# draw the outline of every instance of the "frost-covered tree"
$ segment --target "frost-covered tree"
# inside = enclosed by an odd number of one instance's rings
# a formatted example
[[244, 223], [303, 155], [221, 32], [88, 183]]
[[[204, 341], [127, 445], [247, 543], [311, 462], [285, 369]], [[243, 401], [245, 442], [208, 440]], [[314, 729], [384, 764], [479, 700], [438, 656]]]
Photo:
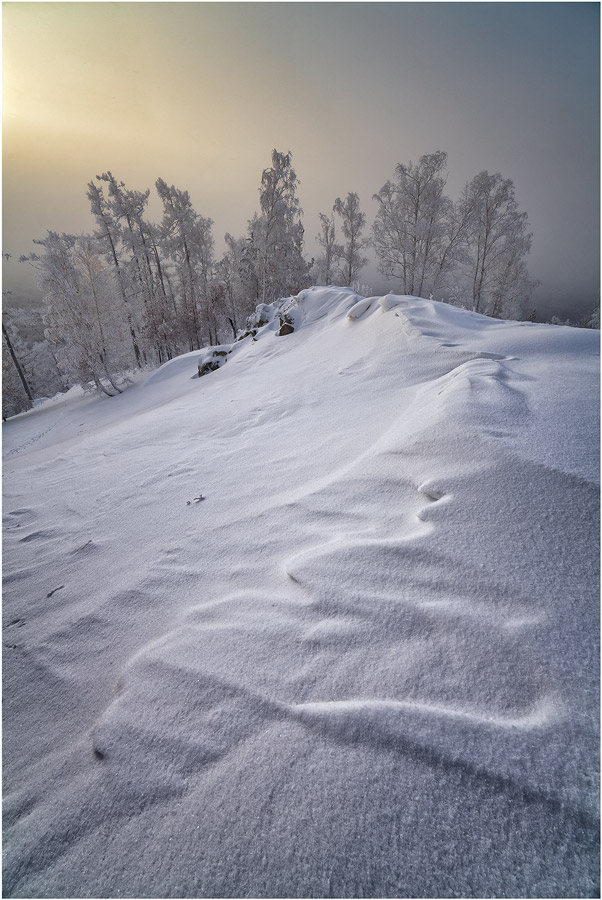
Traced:
[[[3, 312], [3, 328], [6, 332], [5, 346], [8, 354], [17, 358], [18, 366], [11, 360], [11, 366], [20, 379], [24, 376], [25, 384], [21, 381], [20, 393], [25, 397], [28, 389], [34, 399], [50, 396], [66, 389], [58, 368], [57, 363], [49, 342], [45, 340], [33, 340], [20, 330], [27, 321], [26, 311], [17, 307]], [[21, 323], [20, 328], [17, 324], [18, 319]]]
[[249, 223], [249, 236], [251, 241], [258, 292], [257, 299], [262, 302], [271, 302], [288, 294], [297, 293], [309, 284], [308, 274], [310, 266], [303, 256], [304, 231], [301, 222], [302, 213], [297, 196], [298, 179], [292, 165], [292, 153], [279, 153], [275, 148], [272, 153], [272, 166], [263, 171], [260, 190], [260, 215], [256, 214]]
[[172, 309], [155, 236], [155, 229], [145, 220], [145, 211], [150, 193], [148, 189], [143, 192], [128, 189], [123, 182], [118, 182], [114, 175], [109, 171], [97, 176], [97, 180], [106, 182], [108, 186], [108, 206], [123, 249], [122, 266], [130, 285], [130, 293], [141, 301], [141, 327], [147, 354], [156, 354], [159, 363], [172, 356]]
[[447, 155], [443, 150], [420, 157], [418, 163], [400, 164], [396, 166], [394, 181], [388, 181], [374, 197], [379, 204], [373, 228], [373, 240], [382, 274], [398, 280], [404, 293], [427, 297], [436, 290], [447, 267], [445, 252], [451, 237], [449, 225], [452, 206], [445, 194]]
[[462, 284], [462, 280], [460, 276], [461, 267], [466, 264], [468, 257], [469, 231], [471, 222], [472, 210], [463, 203], [462, 198], [455, 202], [445, 198], [442, 211], [440, 234], [441, 238], [437, 254], [431, 272], [430, 295], [437, 293], [438, 297], [447, 300], [460, 286], [460, 305], [465, 306], [467, 302], [466, 289]]
[[2, 325], [2, 332], [4, 341], [13, 365], [20, 381], [24, 392], [30, 402], [33, 401], [31, 389], [24, 371], [24, 368], [21, 362], [20, 357], [15, 346], [16, 342], [14, 335], [9, 334], [9, 330], [3, 318]]
[[91, 210], [96, 220], [98, 227], [97, 237], [110, 264], [114, 267], [116, 283], [123, 305], [137, 367], [142, 367], [142, 358], [136, 331], [132, 306], [132, 298], [128, 289], [127, 280], [123, 270], [120, 265], [118, 249], [119, 245], [119, 228], [112, 215], [105, 198], [102, 189], [91, 180], [88, 184], [87, 196], [91, 205]]
[[361, 252], [368, 244], [361, 236], [366, 220], [365, 215], [361, 212], [357, 193], [350, 192], [344, 201], [340, 198], [336, 199], [333, 210], [342, 219], [341, 226], [345, 241], [339, 252], [339, 270], [342, 286], [350, 286], [357, 281], [360, 272], [368, 260]]
[[461, 200], [468, 220], [467, 267], [474, 310], [497, 317], [519, 315], [523, 312], [537, 283], [529, 277], [525, 259], [530, 250], [532, 241], [527, 214], [519, 210], [512, 180], [503, 178], [499, 173], [491, 175], [486, 171], [482, 171], [465, 187]]
[[600, 330], [600, 305], [599, 301], [597, 305], [586, 318], [585, 327]]
[[191, 350], [203, 346], [205, 334], [213, 344], [215, 336], [215, 292], [210, 292], [210, 283], [213, 272], [213, 253], [212, 220], [199, 215], [193, 208], [188, 191], [180, 190], [159, 178], [156, 182], [156, 188], [163, 205], [163, 219], [159, 230], [161, 250], [170, 261], [182, 296], [180, 313], [186, 326]]
[[30, 408], [32, 402], [25, 392], [23, 383], [20, 379], [14, 360], [9, 350], [3, 330], [2, 341], [2, 415], [3, 419], [16, 414]]
[[320, 212], [319, 217], [321, 230], [316, 239], [317, 243], [321, 246], [322, 252], [315, 261], [314, 266], [316, 283], [328, 286], [335, 282], [337, 270], [337, 264], [342, 252], [342, 246], [337, 243], [336, 226], [333, 212], [330, 216]]
[[23, 357], [25, 369], [35, 397], [39, 398], [53, 396], [58, 392], [66, 391], [68, 385], [60, 372], [56, 357], [48, 340], [34, 342], [31, 348], [27, 349]]
[[249, 240], [245, 238], [236, 239], [226, 232], [225, 238], [226, 250], [216, 267], [216, 279], [223, 288], [222, 299], [225, 318], [235, 337], [237, 333], [243, 326], [247, 318], [255, 309], [257, 294], [257, 287], [255, 271], [253, 261], [249, 257], [251, 249]]
[[128, 332], [115, 286], [113, 271], [108, 267], [95, 237], [90, 235], [78, 236], [48, 232], [46, 239], [34, 241], [43, 248], [43, 253], [21, 258], [32, 263], [37, 272], [38, 283], [44, 294], [46, 337], [56, 348], [58, 364], [63, 373], [85, 384], [91, 381], [101, 391], [110, 396], [120, 392], [115, 374], [127, 365], [130, 344]]
[[33, 394], [22, 361], [22, 355], [18, 352], [16, 336], [13, 329], [6, 324], [3, 316], [2, 327], [2, 412], [3, 418], [29, 408], [33, 401]]

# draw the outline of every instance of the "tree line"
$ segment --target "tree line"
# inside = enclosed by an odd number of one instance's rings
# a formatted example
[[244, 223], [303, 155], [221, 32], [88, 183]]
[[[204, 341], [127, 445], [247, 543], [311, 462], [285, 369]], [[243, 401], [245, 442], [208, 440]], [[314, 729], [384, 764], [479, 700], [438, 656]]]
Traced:
[[[35, 268], [45, 304], [46, 367], [54, 362], [62, 384], [91, 384], [109, 396], [121, 391], [120, 374], [134, 367], [156, 366], [180, 353], [234, 339], [258, 303], [269, 303], [314, 284], [358, 286], [368, 247], [375, 251], [379, 270], [396, 292], [444, 300], [496, 317], [524, 318], [535, 284], [525, 265], [532, 239], [526, 212], [519, 210], [512, 181], [483, 171], [467, 184], [455, 202], [446, 195], [447, 154], [441, 151], [421, 156], [417, 163], [397, 164], [394, 174], [374, 196], [378, 209], [370, 232], [356, 192], [335, 200], [330, 210], [319, 214], [318, 256], [310, 259], [305, 256], [304, 229], [292, 154], [274, 150], [260, 181], [259, 206], [243, 236], [225, 235], [226, 252], [216, 259], [211, 219], [195, 211], [188, 192], [157, 178], [155, 188], [162, 204], [162, 220], [152, 223], [146, 215], [150, 192], [130, 189], [107, 170], [86, 185], [95, 228], [90, 233], [78, 235], [52, 232], [34, 242], [40, 250], [20, 258]], [[3, 366], [7, 374], [16, 359], [15, 342], [3, 328]]]

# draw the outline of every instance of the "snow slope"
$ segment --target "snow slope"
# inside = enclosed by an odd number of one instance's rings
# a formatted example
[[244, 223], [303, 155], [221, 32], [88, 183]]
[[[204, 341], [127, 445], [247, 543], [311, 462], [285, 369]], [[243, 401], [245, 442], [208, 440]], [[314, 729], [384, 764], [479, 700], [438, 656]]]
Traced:
[[453, 897], [592, 897], [598, 889], [599, 332], [492, 319], [410, 296], [360, 299], [349, 290], [314, 288], [285, 303], [296, 332], [278, 337], [278, 317], [235, 345], [221, 369], [197, 379], [198, 352], [174, 360], [117, 399], [73, 397], [43, 406], [4, 424], [4, 896], [27, 897]]

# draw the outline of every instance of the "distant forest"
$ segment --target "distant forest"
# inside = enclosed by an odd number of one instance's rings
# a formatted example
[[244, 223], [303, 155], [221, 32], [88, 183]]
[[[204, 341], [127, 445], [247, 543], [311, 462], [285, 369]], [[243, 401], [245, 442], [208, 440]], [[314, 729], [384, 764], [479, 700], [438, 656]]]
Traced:
[[[96, 229], [81, 235], [52, 232], [34, 242], [40, 249], [20, 260], [33, 266], [44, 298], [44, 339], [27, 346], [13, 315], [3, 315], [3, 417], [28, 408], [35, 397], [48, 396], [77, 384], [112, 395], [121, 391], [127, 371], [158, 365], [182, 353], [236, 339], [256, 306], [295, 294], [312, 284], [350, 286], [359, 293], [370, 292], [360, 281], [367, 247], [374, 249], [380, 270], [395, 292], [440, 300], [498, 318], [534, 319], [530, 303], [535, 284], [525, 264], [532, 242], [527, 213], [519, 209], [512, 180], [483, 171], [466, 184], [456, 201], [446, 196], [447, 153], [440, 151], [422, 156], [417, 163], [398, 164], [393, 175], [374, 196], [378, 211], [369, 230], [356, 192], [335, 200], [330, 210], [319, 214], [318, 257], [307, 258], [292, 154], [272, 150], [271, 165], [260, 175], [259, 206], [243, 236], [225, 235], [226, 251], [219, 260], [214, 254], [213, 221], [194, 210], [188, 192], [158, 179], [154, 185], [163, 206], [163, 219], [156, 224], [145, 218], [150, 191], [131, 190], [108, 171], [91, 180], [86, 189]], [[586, 324], [599, 328], [599, 314]]]

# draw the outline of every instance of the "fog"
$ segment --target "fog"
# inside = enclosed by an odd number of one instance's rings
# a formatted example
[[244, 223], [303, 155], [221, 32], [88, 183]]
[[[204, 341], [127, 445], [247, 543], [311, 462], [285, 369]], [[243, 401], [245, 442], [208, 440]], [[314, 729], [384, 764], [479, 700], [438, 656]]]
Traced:
[[[528, 213], [533, 234], [529, 271], [541, 282], [533, 300], [538, 309], [576, 318], [599, 302], [599, 6], [593, 3], [369, 3], [222, 3], [8, 3], [4, 5], [3, 65], [4, 91], [3, 251], [14, 255], [5, 267], [4, 288], [17, 294], [35, 292], [32, 275], [15, 258], [34, 249], [32, 239], [56, 231], [90, 231], [94, 225], [85, 195], [88, 180], [108, 168], [133, 189], [152, 188], [158, 176], [189, 191], [197, 211], [212, 218], [218, 253], [226, 231], [239, 236], [258, 206], [258, 187], [273, 148], [292, 151], [306, 231], [306, 255], [315, 255], [319, 211], [329, 212], [336, 197], [357, 191], [370, 225], [376, 208], [371, 196], [393, 175], [395, 165], [441, 148], [449, 154], [448, 192], [454, 197], [483, 168], [514, 180], [518, 205]], [[372, 261], [361, 278], [377, 292], [386, 285]], [[153, 198], [149, 216], [159, 218], [159, 202]]]

